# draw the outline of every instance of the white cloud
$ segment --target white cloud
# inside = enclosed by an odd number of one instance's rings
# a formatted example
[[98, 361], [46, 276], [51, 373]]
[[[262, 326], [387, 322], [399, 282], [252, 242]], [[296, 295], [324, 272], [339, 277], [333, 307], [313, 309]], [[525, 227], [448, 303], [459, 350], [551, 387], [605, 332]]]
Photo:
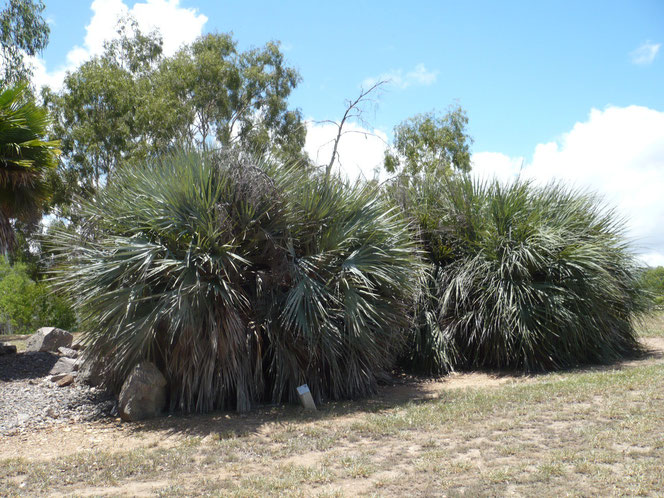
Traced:
[[[371, 180], [375, 177], [382, 178], [385, 174], [381, 168], [387, 141], [387, 135], [382, 131], [376, 129], [370, 130], [354, 123], [347, 123], [344, 127], [344, 134], [339, 142], [338, 151], [338, 159], [333, 166], [333, 172], [338, 173], [352, 181], [361, 178]], [[338, 129], [336, 125], [330, 123], [316, 124], [309, 121], [307, 129], [307, 135], [305, 149], [311, 159], [318, 165], [322, 167], [329, 163], [333, 148], [333, 141], [336, 136]]]
[[82, 46], [75, 46], [68, 52], [66, 61], [54, 70], [47, 68], [44, 60], [40, 58], [30, 58], [34, 68], [34, 83], [38, 89], [47, 84], [56, 89], [61, 87], [66, 72], [74, 69], [90, 58], [103, 52], [104, 43], [117, 37], [117, 26], [118, 20], [129, 15], [137, 20], [140, 30], [147, 32], [158, 30], [163, 38], [164, 53], [169, 56], [185, 43], [191, 42], [201, 34], [204, 25], [207, 21], [207, 17], [199, 13], [197, 9], [180, 7], [180, 0], [147, 0], [137, 3], [130, 9], [123, 0], [96, 0], [91, 3], [92, 17], [86, 28], [86, 35]]
[[593, 109], [587, 121], [576, 123], [572, 130], [556, 141], [537, 145], [531, 162], [521, 167], [521, 158], [513, 158], [497, 153], [482, 152], [472, 155], [478, 173], [485, 176], [493, 170], [498, 177], [504, 179], [514, 178], [519, 174], [524, 178], [531, 178], [540, 183], [558, 179], [579, 187], [591, 189], [604, 197], [608, 203], [617, 208], [618, 213], [626, 217], [627, 232], [641, 253], [641, 259], [648, 264], [664, 264], [664, 112], [638, 106], [610, 107], [602, 111]]
[[630, 53], [631, 60], [633, 64], [640, 65], [647, 65], [652, 63], [657, 55], [661, 45], [660, 43], [654, 44], [656, 43], [646, 42]]
[[524, 164], [524, 159], [520, 157], [513, 158], [501, 153], [493, 152], [479, 152], [473, 154], [472, 159], [473, 163], [472, 168], [472, 172], [477, 176], [484, 179], [497, 178], [503, 181], [509, 181], [515, 179]]
[[411, 86], [430, 86], [437, 80], [438, 71], [429, 71], [424, 64], [420, 63], [415, 66], [411, 71], [405, 72], [401, 69], [392, 70], [388, 72], [384, 73], [377, 77], [372, 77], [366, 78], [363, 82], [363, 87], [368, 88], [380, 81], [387, 81], [401, 89], [405, 89]]

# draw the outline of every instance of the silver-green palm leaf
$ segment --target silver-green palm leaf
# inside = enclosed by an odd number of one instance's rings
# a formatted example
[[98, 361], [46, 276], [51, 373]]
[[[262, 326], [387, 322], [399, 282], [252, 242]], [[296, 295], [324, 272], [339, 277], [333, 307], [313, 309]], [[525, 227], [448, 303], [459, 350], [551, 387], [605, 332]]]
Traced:
[[513, 368], [527, 371], [564, 368], [586, 363], [609, 362], [640, 351], [632, 323], [647, 307], [646, 299], [638, 284], [639, 268], [623, 233], [623, 220], [593, 195], [557, 184], [539, 187], [524, 181], [502, 184], [498, 181], [482, 182], [460, 177], [418, 185], [410, 191], [409, 209], [417, 221], [429, 257], [430, 269], [419, 301], [422, 312], [410, 334], [406, 360], [427, 370], [439, 372], [454, 368]]

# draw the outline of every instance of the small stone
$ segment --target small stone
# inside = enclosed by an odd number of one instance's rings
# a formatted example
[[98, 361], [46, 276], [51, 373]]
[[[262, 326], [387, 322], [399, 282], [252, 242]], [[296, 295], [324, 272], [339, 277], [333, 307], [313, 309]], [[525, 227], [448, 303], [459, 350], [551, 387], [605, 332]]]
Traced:
[[70, 348], [64, 347], [60, 347], [59, 346], [58, 351], [63, 356], [75, 359], [77, 358], [79, 354], [77, 350]]
[[49, 408], [46, 413], [50, 418], [57, 418], [59, 417], [59, 413], [52, 408]]
[[70, 385], [74, 382], [75, 378], [75, 376], [71, 374], [68, 374], [56, 382], [57, 387], [65, 387]]
[[60, 374], [56, 374], [51, 376], [50, 379], [51, 382], [57, 382], [67, 376], [71, 374], [67, 373], [62, 373]]
[[78, 369], [78, 365], [75, 359], [65, 357], [61, 357], [55, 364], [52, 368], [49, 373], [51, 375], [66, 374], [70, 374]]
[[70, 347], [75, 350], [78, 351], [84, 350], [85, 348], [84, 344], [82, 342], [82, 338], [80, 337], [75, 340], [72, 343]]

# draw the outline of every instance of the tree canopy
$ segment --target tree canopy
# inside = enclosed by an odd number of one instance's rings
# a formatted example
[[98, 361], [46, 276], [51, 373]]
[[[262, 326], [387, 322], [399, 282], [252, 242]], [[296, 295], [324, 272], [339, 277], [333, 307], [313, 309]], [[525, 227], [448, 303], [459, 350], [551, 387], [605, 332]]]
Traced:
[[63, 158], [62, 183], [59, 198], [65, 204], [73, 193], [90, 193], [97, 189], [101, 179], [111, 177], [120, 164], [136, 164], [177, 148], [208, 150], [215, 147], [240, 145], [248, 150], [292, 158], [302, 154], [306, 132], [299, 110], [288, 110], [287, 98], [300, 80], [297, 72], [287, 65], [277, 43], [246, 51], [239, 51], [236, 42], [228, 34], [207, 34], [169, 57], [163, 55], [161, 38], [158, 33], [142, 33], [135, 22], [128, 20], [119, 27], [119, 38], [107, 44], [104, 53], [83, 64], [65, 78], [63, 90], [57, 94], [46, 88], [42, 95], [58, 121], [53, 132], [62, 139]]
[[419, 114], [401, 123], [394, 128], [394, 140], [393, 147], [385, 153], [384, 166], [388, 172], [411, 176], [426, 175], [444, 176], [454, 171], [465, 172], [470, 170], [470, 147], [472, 140], [467, 133], [466, 128], [468, 121], [466, 112], [461, 107], [457, 106], [452, 108], [445, 114], [441, 115], [435, 111], [423, 114]]
[[15, 83], [24, 80], [28, 80], [31, 75], [31, 68], [25, 64], [24, 55], [34, 56], [47, 46], [50, 32], [50, 28], [42, 16], [45, 6], [43, 1], [23, 0], [8, 0], [5, 7], [0, 13], [0, 84], [5, 85]]

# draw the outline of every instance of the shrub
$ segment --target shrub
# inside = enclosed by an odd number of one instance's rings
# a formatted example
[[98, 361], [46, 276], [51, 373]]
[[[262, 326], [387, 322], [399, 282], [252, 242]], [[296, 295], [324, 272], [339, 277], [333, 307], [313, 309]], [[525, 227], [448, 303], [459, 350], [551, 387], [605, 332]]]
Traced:
[[52, 293], [47, 285], [42, 282], [36, 282], [29, 277], [29, 273], [26, 265], [22, 263], [10, 265], [5, 258], [0, 258], [0, 325], [2, 333], [28, 334], [43, 326], [53, 326], [73, 331], [76, 327], [76, 316], [69, 302], [61, 296]]
[[622, 234], [622, 220], [592, 195], [555, 184], [539, 187], [524, 181], [504, 185], [496, 181], [482, 183], [465, 177], [425, 183], [413, 188], [406, 202], [409, 210], [417, 221], [430, 266], [421, 295], [417, 325], [411, 331], [405, 361], [430, 371], [443, 372], [450, 368], [508, 368], [528, 371], [564, 368], [584, 363], [609, 362], [639, 351], [632, 320], [647, 308], [646, 299], [638, 284], [639, 271]]
[[93, 356], [105, 357], [112, 370], [111, 383], [117, 388], [134, 365], [143, 358], [156, 362], [169, 381], [171, 410], [202, 411], [233, 406], [242, 411], [259, 401], [279, 402], [296, 398], [295, 386], [308, 383], [316, 399], [352, 398], [373, 393], [378, 376], [391, 367], [409, 318], [406, 303], [412, 294], [418, 257], [404, 221], [368, 188], [311, 178], [297, 169], [250, 163], [233, 155], [182, 154], [155, 161], [143, 168], [122, 169], [95, 202], [83, 204], [87, 225], [79, 234], [62, 228], [55, 233], [55, 243], [62, 265], [55, 278], [76, 299], [88, 331], [84, 338]]

